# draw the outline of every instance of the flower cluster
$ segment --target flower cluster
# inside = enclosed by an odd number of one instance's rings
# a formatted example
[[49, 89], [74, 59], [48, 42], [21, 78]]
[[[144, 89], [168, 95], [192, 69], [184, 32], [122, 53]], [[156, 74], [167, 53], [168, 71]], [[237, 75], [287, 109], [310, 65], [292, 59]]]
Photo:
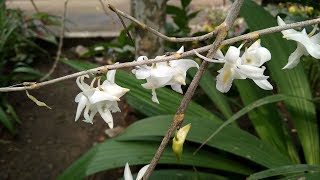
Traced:
[[110, 112], [116, 112], [120, 111], [117, 101], [120, 101], [120, 99], [125, 93], [130, 90], [119, 86], [115, 82], [115, 76], [116, 70], [112, 70], [107, 73], [107, 78], [101, 85], [100, 78], [97, 81], [97, 87], [93, 87], [96, 80], [96, 77], [91, 83], [91, 85], [89, 85], [84, 82], [84, 78], [88, 78], [88, 75], [81, 76], [77, 78], [76, 82], [81, 91], [75, 98], [75, 100], [78, 104], [75, 120], [76, 121], [78, 120], [83, 110], [84, 110], [83, 117], [85, 122], [89, 123], [93, 123], [93, 119], [95, 115], [99, 112], [104, 121], [107, 123], [110, 128], [113, 128], [113, 118]]
[[[320, 33], [315, 34], [317, 27], [318, 26], [315, 26], [312, 32], [308, 34], [307, 34], [305, 29], [304, 28], [301, 32], [291, 29], [286, 30], [282, 31], [283, 37], [287, 39], [288, 40], [292, 40], [297, 41], [297, 47], [295, 51], [289, 56], [288, 63], [282, 68], [285, 69], [290, 69], [294, 67], [300, 62], [300, 58], [304, 55], [310, 55], [316, 59], [320, 59]], [[285, 23], [278, 15], [277, 20], [279, 25], [285, 25]]]
[[[173, 60], [169, 62], [161, 62], [153, 64], [150, 66], [145, 65], [137, 66], [131, 71], [135, 75], [137, 79], [146, 79], [147, 82], [141, 85], [145, 88], [152, 90], [152, 101], [158, 103], [159, 103], [156, 93], [155, 89], [166, 86], [166, 85], [170, 85], [173, 90], [177, 92], [182, 94], [183, 92], [180, 85], [186, 85], [185, 81], [186, 77], [186, 72], [189, 68], [194, 67], [199, 68], [198, 64], [194, 61], [190, 59], [180, 59], [178, 60]], [[146, 61], [149, 59], [145, 56], [140, 56], [136, 61]], [[184, 48], [183, 46], [176, 52], [179, 54], [184, 52]], [[164, 56], [157, 56], [156, 59], [162, 57]]]
[[217, 76], [217, 80], [216, 87], [219, 91], [224, 93], [229, 91], [232, 85], [233, 79], [244, 79], [248, 78], [253, 80], [260, 88], [267, 90], [271, 90], [273, 89], [272, 85], [267, 81], [268, 77], [263, 74], [266, 68], [262, 65], [271, 59], [271, 54], [268, 49], [265, 48], [260, 45], [260, 40], [255, 41], [249, 48], [248, 47], [240, 58], [240, 50], [242, 45], [238, 48], [231, 45], [225, 55], [219, 49], [214, 58], [218, 60], [209, 59], [203, 56], [196, 52], [195, 51], [196, 55], [204, 60], [212, 62], [220, 63], [224, 63], [223, 68], [218, 71], [219, 75]]
[[[256, 85], [265, 90], [272, 90], [273, 86], [268, 81], [269, 76], [263, 75], [266, 67], [262, 65], [271, 59], [271, 54], [269, 50], [261, 46], [259, 39], [246, 49], [245, 49], [241, 56], [241, 49], [243, 45], [239, 47], [230, 46], [225, 55], [219, 49], [213, 59], [205, 57], [195, 51], [196, 55], [204, 60], [211, 62], [225, 64], [218, 72], [216, 87], [219, 91], [224, 93], [229, 91], [232, 85], [233, 79], [252, 79]], [[84, 80], [88, 75], [78, 77], [76, 81], [82, 92], [77, 95], [75, 100], [78, 104], [75, 120], [77, 121], [83, 111], [84, 122], [93, 123], [93, 118], [98, 112], [111, 129], [113, 126], [113, 118], [110, 112], [116, 112], [120, 111], [117, 103], [120, 99], [129, 89], [118, 86], [115, 82], [115, 76], [116, 70], [112, 70], [107, 73], [107, 79], [101, 85], [100, 78], [94, 78], [90, 85], [86, 84]], [[142, 84], [143, 88], [152, 90], [152, 102], [159, 103], [155, 89], [166, 86], [170, 86], [175, 91], [182, 94], [183, 92], [181, 86], [186, 84], [186, 72], [193, 67], [199, 68], [198, 64], [194, 61], [190, 59], [178, 59], [164, 62], [153, 63], [151, 66], [143, 65], [136, 66], [132, 71], [137, 79], [145, 79], [146, 83]], [[310, 55], [315, 58], [320, 59], [320, 33], [315, 34], [316, 26], [311, 33], [307, 34], [305, 28], [301, 32], [291, 29], [282, 31], [283, 37], [289, 40], [297, 41], [298, 44], [296, 49], [289, 57], [287, 65], [282, 69], [289, 69], [295, 67], [299, 62], [302, 55]], [[148, 61], [147, 56], [140, 56], [136, 61]], [[285, 22], [278, 16], [278, 25], [285, 25]], [[177, 52], [177, 56], [185, 51], [183, 45]], [[93, 87], [97, 79], [97, 87]], [[155, 59], [161, 58], [165, 56], [158, 56]]]

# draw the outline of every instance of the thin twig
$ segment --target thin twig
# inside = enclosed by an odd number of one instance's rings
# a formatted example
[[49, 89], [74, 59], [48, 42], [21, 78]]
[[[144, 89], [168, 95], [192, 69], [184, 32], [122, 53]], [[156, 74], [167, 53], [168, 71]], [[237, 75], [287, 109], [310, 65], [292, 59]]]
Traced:
[[208, 39], [214, 36], [217, 32], [216, 30], [215, 30], [204, 35], [193, 37], [175, 38], [177, 37], [169, 37], [163, 34], [152, 28], [141, 22], [135, 18], [126, 13], [121, 11], [110, 4], [107, 6], [119, 16], [120, 15], [130, 20], [140, 26], [141, 28], [146, 30], [154, 34], [159, 37], [171, 42], [183, 42], [196, 41], [200, 41]]
[[30, 2], [31, 2], [34, 9], [35, 9], [36, 13], [39, 13], [40, 12], [37, 6], [34, 1], [35, 0], [30, 0]]
[[[158, 148], [158, 149], [150, 163], [150, 164], [144, 176], [145, 179], [148, 179], [151, 175], [154, 169], [161, 157], [170, 140], [173, 133], [176, 129], [179, 129], [184, 120], [185, 112], [190, 101], [200, 81], [203, 74], [208, 66], [209, 62], [203, 61], [199, 69], [194, 77], [185, 94], [176, 113], [170, 126], [167, 132]], [[207, 55], [208, 58], [213, 58], [216, 52], [219, 48], [222, 42], [227, 35], [230, 28], [233, 24], [235, 20], [238, 15], [244, 0], [236, 0], [232, 5], [227, 16], [225, 20], [222, 24], [218, 26], [217, 36], [210, 48]]]
[[109, 4], [108, 3], [108, 7], [115, 12], [118, 17], [119, 18], [122, 25], [123, 25], [124, 29], [125, 30], [128, 37], [132, 43], [132, 44], [135, 48], [135, 44], [131, 35], [129, 32], [129, 31], [120, 14], [116, 11], [115, 11], [113, 6]]
[[60, 59], [62, 51], [63, 44], [63, 40], [65, 31], [65, 22], [67, 11], [67, 5], [69, 0], [65, 0], [64, 6], [64, 10], [63, 15], [61, 21], [62, 23], [60, 32], [59, 41], [58, 47], [55, 60], [51, 68], [47, 74], [42, 77], [39, 81], [41, 82], [48, 78], [54, 71], [56, 68]]
[[110, 15], [107, 10], [104, 3], [103, 4], [103, 0], [99, 0], [99, 1], [106, 16], [110, 17], [112, 19], [112, 23], [115, 24], [115, 20], [114, 20], [113, 16]]
[[[28, 84], [22, 87], [4, 87], [0, 88], [0, 92], [5, 92], [20, 91], [29, 90], [52, 84], [63, 81], [69, 79], [75, 78], [82, 75], [89, 74], [99, 73], [103, 70], [110, 69], [115, 69], [131, 67], [147, 64], [162, 62], [179, 59], [195, 55], [194, 50], [190, 50], [183, 53], [178, 56], [174, 55], [168, 56], [160, 58], [154, 59], [150, 59], [147, 61], [141, 61], [137, 62], [137, 61], [130, 62], [103, 66], [71, 74], [65, 76], [50, 80], [42, 82], [32, 86]], [[234, 43], [239, 41], [255, 39], [260, 36], [278, 32], [289, 29], [297, 28], [320, 23], [320, 18], [316, 18], [318, 19], [314, 19], [285, 25], [283, 26], [277, 26], [264, 29], [252, 32], [236, 37], [225, 40], [220, 45], [226, 45]], [[193, 49], [199, 53], [205, 52], [209, 50], [211, 45]]]

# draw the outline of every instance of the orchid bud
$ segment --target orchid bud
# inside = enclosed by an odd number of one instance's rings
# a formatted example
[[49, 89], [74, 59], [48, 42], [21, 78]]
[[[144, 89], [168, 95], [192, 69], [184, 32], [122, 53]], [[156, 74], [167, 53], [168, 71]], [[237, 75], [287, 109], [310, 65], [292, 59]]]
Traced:
[[174, 138], [173, 139], [172, 149], [178, 160], [181, 160], [181, 158], [183, 150], [183, 145], [187, 135], [191, 127], [191, 123], [190, 123], [185, 126], [179, 129], [176, 133]]

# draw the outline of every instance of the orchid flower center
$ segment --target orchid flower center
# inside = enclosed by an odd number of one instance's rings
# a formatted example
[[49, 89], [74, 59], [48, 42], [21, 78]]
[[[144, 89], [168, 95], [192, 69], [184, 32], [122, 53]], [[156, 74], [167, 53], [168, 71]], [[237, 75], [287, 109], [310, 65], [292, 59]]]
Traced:
[[223, 81], [224, 85], [229, 79], [231, 74], [231, 68], [229, 68], [225, 70], [223, 77]]

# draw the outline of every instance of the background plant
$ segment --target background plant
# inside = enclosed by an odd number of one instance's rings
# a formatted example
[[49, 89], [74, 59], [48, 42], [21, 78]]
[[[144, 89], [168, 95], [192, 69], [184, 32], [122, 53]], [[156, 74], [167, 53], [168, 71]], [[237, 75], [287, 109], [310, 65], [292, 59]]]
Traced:
[[[0, 37], [0, 86], [7, 86], [10, 84], [15, 84], [27, 81], [33, 81], [44, 75], [37, 70], [31, 67], [31, 66], [36, 60], [41, 58], [48, 59], [49, 55], [47, 51], [37, 44], [41, 41], [48, 42], [52, 44], [57, 44], [54, 35], [43, 25], [59, 25], [57, 17], [49, 15], [45, 13], [39, 13], [29, 16], [25, 15], [21, 10], [15, 9], [7, 9], [4, 1], [1, 1], [0, 6], [0, 30], [1, 28]], [[18, 122], [21, 123], [13, 108], [8, 100], [7, 95], [2, 93], [0, 96], [0, 121], [10, 132], [14, 133], [15, 129], [14, 126], [14, 122]]]
[[[184, 177], [218, 178], [243, 178], [250, 174], [269, 168], [274, 168], [272, 172], [260, 172], [266, 177], [274, 176], [290, 178], [317, 176], [317, 173], [304, 173], [314, 168], [319, 173], [319, 166], [296, 166], [306, 161], [307, 164], [319, 165], [319, 136], [316, 115], [315, 106], [312, 102], [312, 93], [302, 64], [292, 70], [283, 72], [281, 69], [295, 46], [292, 42], [283, 40], [279, 32], [262, 38], [262, 44], [271, 51], [273, 60], [267, 63], [269, 72], [274, 84], [277, 88], [275, 92], [269, 92], [261, 90], [248, 81], [237, 81], [236, 85], [243, 104], [241, 111], [233, 115], [232, 111], [233, 107], [225, 97], [214, 88], [214, 78], [210, 73], [206, 73], [200, 83], [202, 90], [215, 106], [216, 110], [208, 109], [195, 102], [191, 102], [188, 108], [185, 123], [192, 123], [192, 127], [188, 136], [182, 161], [177, 162], [169, 147], [161, 159], [159, 164], [175, 164], [174, 168], [182, 169], [167, 174], [168, 177], [178, 177], [178, 172], [183, 171]], [[124, 71], [118, 71], [117, 81], [120, 85], [132, 89], [127, 96], [128, 103], [138, 111], [150, 117], [132, 124], [121, 136], [97, 145], [62, 174], [60, 179], [79, 178], [87, 176], [103, 170], [124, 166], [127, 161], [131, 164], [147, 164], [154, 153], [157, 143], [165, 133], [175, 111], [178, 106], [182, 96], [165, 88], [159, 89], [158, 95], [160, 106], [151, 102], [149, 92], [140, 86], [141, 82], [135, 79]], [[241, 16], [244, 17], [251, 31], [277, 25], [274, 17], [260, 6], [251, 1], [245, 1], [244, 5], [241, 10]], [[244, 113], [248, 113], [248, 117], [251, 122], [257, 137], [241, 129], [235, 125], [226, 127], [206, 143], [204, 147], [193, 157], [193, 151], [210, 135], [224, 123], [236, 120]], [[72, 61], [64, 62], [79, 70], [83, 70], [94, 67], [94, 65]], [[151, 178], [163, 177], [168, 170], [164, 167], [157, 170]], [[298, 133], [298, 140], [291, 133], [291, 122]], [[287, 115], [289, 122], [283, 120], [283, 115]], [[253, 175], [249, 177], [256, 180], [258, 175]], [[277, 105], [273, 103], [281, 101], [285, 102]], [[278, 107], [282, 107], [285, 111], [279, 111]], [[191, 72], [190, 77], [195, 74]], [[112, 160], [113, 164], [108, 163]]]
[[[272, 169], [249, 176], [252, 180], [258, 177], [281, 176], [278, 178], [290, 178], [314, 176], [318, 176], [319, 166], [320, 161], [319, 154], [319, 137], [315, 106], [307, 77], [301, 64], [292, 70], [284, 72], [280, 69], [287, 61], [288, 56], [294, 47], [293, 43], [282, 39], [280, 33], [276, 33], [262, 37], [263, 46], [267, 47], [271, 52], [274, 58], [268, 64], [268, 70], [276, 88], [274, 92], [262, 91], [251, 84], [251, 81], [241, 81], [235, 82], [243, 105], [240, 110], [233, 114], [232, 107], [214, 87], [214, 77], [209, 73], [205, 74], [200, 83], [203, 91], [217, 108], [213, 110], [202, 106], [195, 101], [191, 102], [186, 113], [186, 123], [192, 123], [192, 128], [188, 137], [182, 161], [178, 162], [168, 148], [159, 164], [171, 164], [170, 169], [175, 168], [180, 170], [170, 171], [166, 170], [167, 166], [160, 167], [154, 177], [162, 175], [179, 176], [176, 172], [183, 172], [186, 177], [221, 178], [239, 179], [265, 169]], [[103, 170], [121, 167], [127, 162], [131, 164], [139, 165], [148, 163], [153, 155], [157, 145], [164, 134], [183, 96], [163, 88], [158, 90], [158, 95], [161, 105], [153, 104], [150, 99], [150, 92], [140, 86], [141, 82], [125, 71], [117, 71], [117, 83], [132, 90], [127, 96], [129, 104], [139, 111], [150, 117], [133, 124], [120, 136], [95, 146], [61, 175], [60, 179], [79, 179]], [[241, 14], [245, 18], [251, 32], [276, 25], [275, 17], [252, 1], [245, 1]], [[247, 113], [254, 129], [255, 136], [241, 129], [236, 125], [226, 126]], [[76, 61], [64, 60], [65, 63], [79, 70], [89, 69], [97, 66], [92, 64]], [[194, 155], [196, 148], [208, 139], [204, 147]], [[291, 126], [298, 131], [297, 138], [291, 134]], [[283, 120], [283, 115], [289, 120], [290, 124]], [[214, 137], [210, 139], [206, 138], [213, 133]], [[282, 112], [278, 112], [277, 106], [281, 108]], [[90, 71], [78, 73], [77, 74], [94, 72]], [[277, 105], [271, 103], [282, 102]], [[190, 72], [190, 77], [194, 76]]]

